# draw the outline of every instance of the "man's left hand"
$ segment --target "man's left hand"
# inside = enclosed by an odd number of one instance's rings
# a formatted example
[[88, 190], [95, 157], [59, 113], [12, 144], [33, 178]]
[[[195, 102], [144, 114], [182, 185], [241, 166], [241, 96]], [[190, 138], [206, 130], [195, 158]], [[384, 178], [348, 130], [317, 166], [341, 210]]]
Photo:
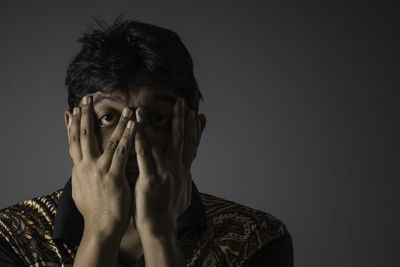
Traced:
[[185, 119], [185, 106], [183, 98], [179, 98], [174, 105], [170, 137], [165, 154], [162, 148], [153, 146], [146, 141], [146, 132], [149, 133], [152, 129], [148, 122], [143, 108], [137, 108], [136, 113], [138, 124], [135, 139], [135, 147], [139, 171], [139, 175], [134, 190], [133, 217], [139, 234], [143, 231], [157, 235], [162, 235], [166, 233], [175, 233], [177, 220], [191, 204], [192, 180], [190, 169], [192, 163], [195, 157], [200, 138], [200, 124], [198, 118], [193, 110], [188, 110]]

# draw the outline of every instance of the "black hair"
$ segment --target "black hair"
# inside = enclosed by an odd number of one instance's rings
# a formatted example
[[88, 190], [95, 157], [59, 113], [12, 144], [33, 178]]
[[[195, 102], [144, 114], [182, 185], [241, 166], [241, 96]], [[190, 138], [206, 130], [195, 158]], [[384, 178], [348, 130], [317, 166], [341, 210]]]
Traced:
[[70, 112], [79, 104], [82, 97], [88, 94], [98, 91], [108, 93], [115, 90], [121, 90], [135, 74], [143, 73], [166, 74], [176, 88], [179, 95], [183, 97], [189, 108], [194, 110], [198, 113], [200, 99], [204, 101], [193, 73], [193, 64], [191, 56], [178, 35], [170, 30], [134, 20], [123, 20], [120, 15], [110, 26], [103, 21], [95, 18], [96, 24], [88, 29], [78, 41], [83, 45], [68, 67], [65, 83], [68, 94], [68, 103]]

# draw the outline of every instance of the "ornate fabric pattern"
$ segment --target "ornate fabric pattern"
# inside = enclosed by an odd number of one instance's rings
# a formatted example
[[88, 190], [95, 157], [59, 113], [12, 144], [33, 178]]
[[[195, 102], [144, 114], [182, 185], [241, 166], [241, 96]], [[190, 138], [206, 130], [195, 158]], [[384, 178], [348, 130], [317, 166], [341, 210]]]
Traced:
[[266, 213], [226, 200], [208, 194], [200, 193], [202, 202], [205, 206], [207, 221], [207, 230], [199, 235], [192, 232], [183, 237], [181, 242], [187, 262], [187, 266], [223, 266], [236, 267], [243, 266], [259, 251], [268, 243], [274, 239], [288, 233], [284, 224], [276, 218]]
[[61, 244], [52, 239], [52, 235], [56, 211], [59, 199], [63, 190], [58, 190], [50, 195], [43, 196], [21, 202], [14, 206], [0, 210], [0, 236], [8, 242], [13, 250], [25, 265], [34, 267], [47, 266], [59, 266], [73, 263], [74, 251], [76, 249], [69, 248], [67, 244], [63, 243]]
[[[188, 266], [224, 266], [235, 267], [243, 266], [259, 251], [273, 239], [288, 233], [283, 223], [276, 218], [264, 212], [249, 208], [239, 204], [200, 192], [200, 198], [205, 208], [207, 220], [207, 230], [199, 233], [190, 230], [181, 237], [181, 243]], [[52, 235], [58, 202], [63, 190], [58, 190], [52, 194], [25, 201], [0, 211], [0, 236], [8, 242], [13, 250], [26, 265], [31, 267], [50, 266], [72, 266], [77, 247], [70, 247], [66, 244], [52, 239]]]

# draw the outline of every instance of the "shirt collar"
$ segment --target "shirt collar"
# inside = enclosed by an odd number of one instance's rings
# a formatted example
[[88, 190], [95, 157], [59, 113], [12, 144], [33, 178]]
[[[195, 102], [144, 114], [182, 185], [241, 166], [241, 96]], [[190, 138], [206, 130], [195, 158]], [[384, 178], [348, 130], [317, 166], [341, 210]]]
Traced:
[[[56, 216], [53, 234], [53, 239], [61, 239], [73, 245], [78, 246], [83, 235], [84, 223], [83, 217], [77, 208], [72, 197], [72, 192], [71, 177], [64, 187], [62, 195], [59, 200]], [[177, 233], [179, 237], [185, 230], [190, 229], [196, 231], [202, 231], [206, 229], [206, 222], [205, 209], [200, 199], [200, 196], [196, 186], [192, 180], [192, 195], [191, 204], [182, 215], [178, 218], [177, 225]]]

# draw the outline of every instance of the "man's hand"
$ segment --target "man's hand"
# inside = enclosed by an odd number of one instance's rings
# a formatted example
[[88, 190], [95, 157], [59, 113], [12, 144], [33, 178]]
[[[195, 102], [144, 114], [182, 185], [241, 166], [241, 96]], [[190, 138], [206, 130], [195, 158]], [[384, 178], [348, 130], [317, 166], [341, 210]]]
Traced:
[[74, 165], [72, 171], [72, 197], [78, 209], [84, 218], [85, 226], [85, 233], [93, 235], [116, 236], [121, 238], [129, 223], [131, 212], [131, 190], [128, 183], [125, 172], [128, 155], [133, 143], [135, 128], [133, 121], [129, 120], [132, 114], [129, 109], [125, 109], [116, 128], [113, 133], [103, 154], [101, 153], [97, 139], [94, 132], [92, 97], [84, 97], [82, 101], [84, 106], [74, 108], [74, 112], [70, 126], [69, 134], [70, 152]]
[[138, 122], [135, 139], [135, 147], [139, 170], [139, 175], [135, 188], [135, 199], [133, 215], [143, 246], [146, 266], [186, 266], [182, 250], [179, 246], [175, 231], [178, 217], [188, 208], [191, 203], [192, 184], [190, 168], [195, 156], [200, 137], [200, 124], [193, 110], [188, 111], [185, 124], [185, 106], [182, 98], [176, 101], [173, 111], [170, 139], [165, 154], [162, 148], [156, 147], [146, 141], [146, 133], [152, 131], [142, 107], [137, 109], [136, 116]]
[[168, 231], [174, 232], [178, 217], [191, 205], [191, 197], [192, 183], [190, 169], [192, 163], [196, 155], [196, 151], [199, 140], [199, 124], [195, 117], [195, 113], [192, 109], [187, 112], [185, 128], [185, 107], [183, 97], [176, 101], [173, 111], [170, 139], [165, 154], [162, 148], [153, 146], [146, 141], [146, 132], [152, 131], [151, 127], [148, 122], [143, 108], [138, 108], [136, 116], [138, 122], [135, 140], [135, 147], [139, 170], [139, 175], [135, 189], [135, 205], [136, 209], [133, 214], [138, 231], [142, 230], [149, 230], [154, 233], [158, 233]]

